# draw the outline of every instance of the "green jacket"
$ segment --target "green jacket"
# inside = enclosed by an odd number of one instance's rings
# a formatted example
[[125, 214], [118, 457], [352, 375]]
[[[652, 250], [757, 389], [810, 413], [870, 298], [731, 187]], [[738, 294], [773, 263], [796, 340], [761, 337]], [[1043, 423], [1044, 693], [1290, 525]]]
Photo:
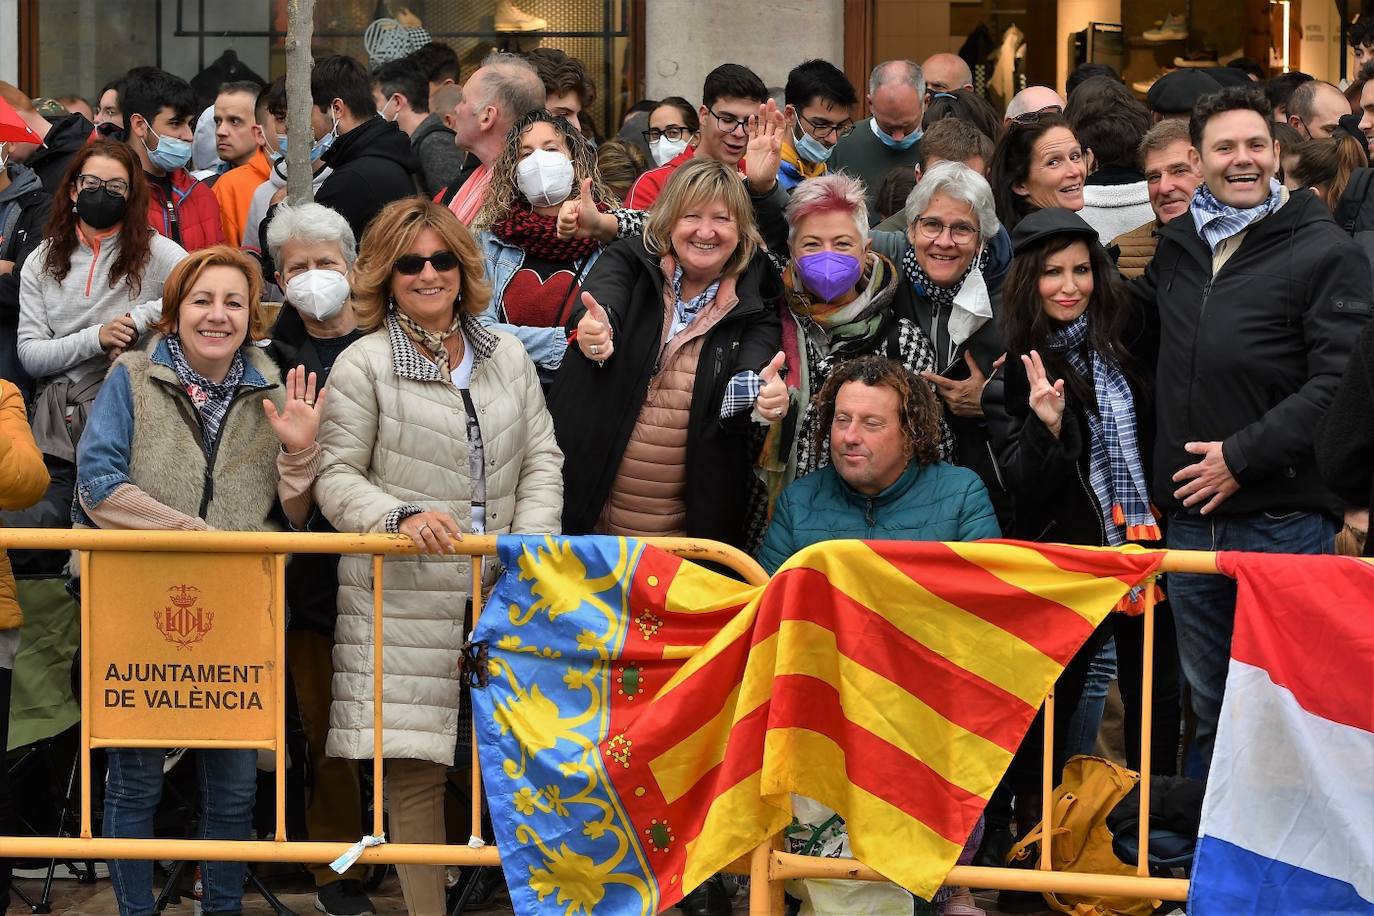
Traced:
[[779, 498], [757, 559], [771, 575], [794, 553], [817, 542], [838, 539], [967, 541], [999, 537], [1001, 532], [984, 484], [974, 471], [942, 462], [922, 467], [912, 462], [893, 485], [871, 497], [853, 490], [830, 464], [789, 484]]

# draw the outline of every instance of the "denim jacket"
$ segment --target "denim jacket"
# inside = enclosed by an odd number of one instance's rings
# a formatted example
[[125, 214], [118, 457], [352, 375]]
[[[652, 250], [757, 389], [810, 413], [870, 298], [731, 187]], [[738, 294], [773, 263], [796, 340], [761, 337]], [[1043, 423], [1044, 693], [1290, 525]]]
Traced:
[[[510, 334], [519, 340], [532, 360], [542, 369], [552, 371], [557, 369], [567, 348], [567, 331], [561, 327], [532, 327], [507, 324], [503, 299], [506, 287], [523, 264], [524, 250], [504, 243], [487, 230], [476, 233], [477, 240], [482, 250], [488, 280], [492, 288], [492, 296], [487, 308], [479, 318], [483, 325]], [[602, 252], [600, 247], [589, 256], [574, 264], [579, 285], [584, 284], [592, 265]]]
[[[97, 507], [119, 486], [126, 483], [137, 484], [130, 476], [135, 430], [134, 397], [129, 370], [124, 366], [116, 363], [98, 394], [78, 446], [76, 491], [80, 498], [73, 501], [72, 522], [94, 528], [94, 523], [84, 510], [83, 503]], [[277, 386], [262, 375], [250, 360], [246, 360], [240, 389], [266, 390]], [[149, 358], [150, 362], [174, 371], [170, 350], [165, 340], [160, 340]], [[185, 396], [189, 407], [189, 396]]]

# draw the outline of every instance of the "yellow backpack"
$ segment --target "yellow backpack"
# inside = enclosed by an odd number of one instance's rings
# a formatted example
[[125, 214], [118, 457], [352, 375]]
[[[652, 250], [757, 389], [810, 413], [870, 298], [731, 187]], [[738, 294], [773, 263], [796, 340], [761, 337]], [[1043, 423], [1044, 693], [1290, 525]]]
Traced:
[[[1103, 758], [1076, 755], [1065, 764], [1062, 781], [1054, 793], [1051, 862], [1054, 871], [1108, 875], [1134, 876], [1137, 870], [1116, 857], [1112, 846], [1112, 836], [1106, 825], [1107, 816], [1139, 781], [1139, 775]], [[1150, 916], [1161, 901], [1131, 897], [1044, 893], [1045, 900], [1052, 909], [1075, 916]], [[1008, 863], [1035, 868], [1045, 826], [1043, 821], [1014, 846], [1008, 856]]]

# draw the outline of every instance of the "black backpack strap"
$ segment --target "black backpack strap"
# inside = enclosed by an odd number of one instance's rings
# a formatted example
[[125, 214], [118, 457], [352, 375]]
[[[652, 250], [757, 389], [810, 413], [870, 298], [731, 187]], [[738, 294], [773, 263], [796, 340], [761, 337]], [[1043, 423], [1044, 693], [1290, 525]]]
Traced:
[[[1361, 168], [1352, 172], [1350, 179], [1336, 206], [1334, 217], [1346, 232], [1353, 235], [1358, 228], [1374, 229], [1374, 214], [1362, 226], [1360, 217], [1366, 206], [1366, 200], [1374, 187], [1374, 168]], [[1368, 204], [1374, 209], [1374, 200]]]

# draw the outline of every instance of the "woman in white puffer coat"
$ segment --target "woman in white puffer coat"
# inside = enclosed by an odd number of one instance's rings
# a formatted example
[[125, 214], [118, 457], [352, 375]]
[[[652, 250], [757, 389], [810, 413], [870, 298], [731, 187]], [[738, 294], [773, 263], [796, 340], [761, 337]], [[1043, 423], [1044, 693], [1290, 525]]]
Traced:
[[[447, 208], [412, 197], [390, 204], [373, 220], [362, 239], [353, 285], [359, 327], [371, 333], [351, 345], [335, 362], [319, 438], [326, 455], [315, 493], [322, 512], [339, 531], [403, 532], [425, 550], [425, 556], [393, 556], [385, 563], [383, 713], [390, 840], [402, 843], [443, 843], [443, 786], [458, 736], [459, 666], [471, 576], [467, 557], [453, 556], [451, 539], [466, 533], [558, 533], [562, 508], [562, 459], [533, 364], [518, 339], [483, 327], [477, 320], [490, 298], [480, 254], [468, 232]], [[328, 755], [355, 759], [373, 756], [372, 564], [370, 556], [344, 556], [339, 565], [339, 598]], [[444, 913], [444, 869], [438, 866], [399, 867], [408, 912], [428, 916]]]

